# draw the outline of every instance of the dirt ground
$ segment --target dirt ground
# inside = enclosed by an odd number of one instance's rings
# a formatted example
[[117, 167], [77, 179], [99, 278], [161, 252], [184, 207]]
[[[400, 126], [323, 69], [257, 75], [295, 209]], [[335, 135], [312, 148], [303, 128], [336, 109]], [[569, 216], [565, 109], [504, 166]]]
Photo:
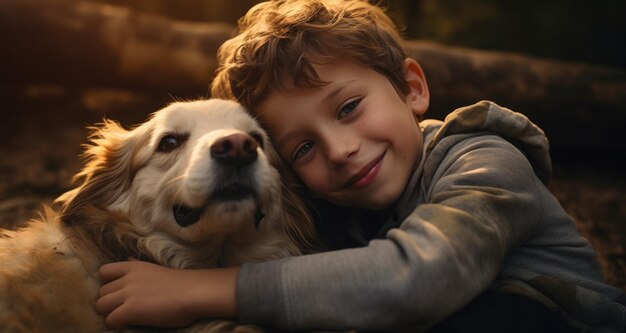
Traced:
[[[103, 116], [118, 120], [127, 126], [144, 121], [149, 114], [173, 100], [173, 96], [162, 96], [158, 97], [121, 90], [91, 88], [87, 89], [72, 89], [53, 85], [22, 86], [0, 86], [0, 109], [2, 122], [0, 126], [0, 227], [14, 227], [36, 215], [42, 204], [49, 203], [57, 196], [72, 187], [71, 178], [81, 168], [81, 144], [86, 142], [88, 132], [86, 127], [100, 121]], [[613, 165], [571, 165], [561, 161], [555, 161], [555, 175], [550, 188], [566, 209], [574, 218], [581, 234], [588, 238], [596, 251], [608, 282], [626, 290], [626, 175]]]

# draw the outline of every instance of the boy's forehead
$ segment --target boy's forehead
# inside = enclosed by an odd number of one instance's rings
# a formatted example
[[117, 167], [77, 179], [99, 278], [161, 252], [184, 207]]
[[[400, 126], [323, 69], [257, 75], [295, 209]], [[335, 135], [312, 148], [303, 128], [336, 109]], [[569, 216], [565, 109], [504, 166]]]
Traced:
[[358, 78], [363, 77], [367, 72], [376, 72], [372, 69], [354, 62], [344, 61], [338, 61], [326, 64], [316, 64], [312, 67], [317, 76], [318, 80], [314, 82], [301, 82], [295, 77], [283, 75], [280, 83], [274, 85], [268, 89], [262, 102], [266, 100], [273, 95], [283, 95], [287, 96], [302, 95], [307, 95], [317, 91], [334, 89], [338, 86], [342, 86], [348, 83], [358, 81]]
[[331, 101], [347, 89], [352, 86], [366, 83], [368, 78], [373, 74], [377, 72], [367, 67], [351, 62], [335, 62], [330, 64], [316, 65], [315, 68], [319, 76], [319, 84], [315, 85], [299, 85], [292, 79], [270, 88], [265, 94], [263, 99], [258, 102], [254, 109], [255, 115], [260, 116], [263, 123], [263, 114], [270, 110], [279, 109], [288, 110], [297, 107], [315, 107], [325, 102]]
[[295, 87], [293, 86], [289, 89], [274, 89], [267, 94], [263, 101], [258, 104], [254, 111], [256, 117], [263, 127], [267, 129], [270, 134], [274, 134], [290, 129], [299, 114], [306, 111], [311, 108], [315, 108], [318, 102], [318, 94], [326, 87]]
[[262, 125], [268, 132], [277, 145], [281, 145], [281, 141], [288, 141], [288, 133], [299, 132], [302, 127], [306, 127], [320, 111], [333, 109], [338, 103], [344, 99], [344, 92], [363, 82], [359, 77], [339, 75], [330, 79], [325, 84], [315, 87], [299, 87], [292, 85], [288, 88], [272, 89], [256, 107], [254, 113]]
[[[330, 82], [336, 79], [338, 75], [355, 74], [367, 71], [375, 71], [372, 67], [368, 66], [349, 58], [342, 58], [328, 62], [311, 64], [311, 67], [306, 70], [291, 71], [286, 69], [276, 75], [277, 86], [290, 90], [294, 88], [305, 87], [317, 87]], [[305, 80], [301, 79], [305, 76]]]

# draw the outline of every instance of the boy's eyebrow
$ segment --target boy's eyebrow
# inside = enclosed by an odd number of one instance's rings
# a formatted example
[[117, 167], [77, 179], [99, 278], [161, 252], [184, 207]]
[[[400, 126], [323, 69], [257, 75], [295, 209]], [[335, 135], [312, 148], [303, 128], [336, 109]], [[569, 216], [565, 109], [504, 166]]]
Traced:
[[327, 94], [324, 99], [325, 101], [330, 100], [334, 98], [351, 83], [358, 81], [355, 79], [348, 79], [350, 80], [340, 81], [335, 83], [336, 87]]
[[[333, 84], [335, 87], [331, 90], [323, 97], [322, 101], [325, 102], [334, 99], [338, 95], [350, 84], [359, 81], [356, 79], [349, 79], [344, 81], [335, 81]], [[282, 147], [285, 142], [289, 142], [289, 140], [297, 134], [292, 131], [280, 136], [280, 139], [275, 141], [274, 143], [276, 147]]]

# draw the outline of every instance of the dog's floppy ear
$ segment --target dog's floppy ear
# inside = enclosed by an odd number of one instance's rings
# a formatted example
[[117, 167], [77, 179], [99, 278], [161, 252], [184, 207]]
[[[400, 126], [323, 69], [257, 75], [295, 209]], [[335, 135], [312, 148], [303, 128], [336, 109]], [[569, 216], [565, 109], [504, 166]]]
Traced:
[[84, 168], [74, 176], [73, 182], [81, 182], [80, 186], [60, 196], [55, 202], [61, 205], [61, 210], [64, 223], [70, 223], [72, 216], [88, 206], [93, 206], [105, 209], [126, 193], [132, 182], [135, 172], [148, 160], [149, 152], [140, 148], [145, 147], [152, 131], [150, 121], [132, 130], [126, 130], [115, 121], [105, 120], [100, 126], [91, 128], [90, 141], [85, 146], [84, 158], [86, 162]]
[[304, 254], [318, 251], [320, 246], [316, 231], [314, 222], [309, 211], [306, 207], [303, 200], [283, 181], [281, 181], [283, 215], [283, 224], [286, 232], [290, 239], [297, 244], [299, 248]]
[[286, 233], [289, 237], [298, 247], [304, 253], [316, 252], [319, 248], [319, 242], [316, 231], [314, 222], [309, 211], [306, 206], [303, 197], [299, 191], [303, 186], [291, 169], [279, 156], [271, 144], [264, 149], [271, 163], [279, 172], [281, 176], [281, 185], [282, 211], [281, 222]]

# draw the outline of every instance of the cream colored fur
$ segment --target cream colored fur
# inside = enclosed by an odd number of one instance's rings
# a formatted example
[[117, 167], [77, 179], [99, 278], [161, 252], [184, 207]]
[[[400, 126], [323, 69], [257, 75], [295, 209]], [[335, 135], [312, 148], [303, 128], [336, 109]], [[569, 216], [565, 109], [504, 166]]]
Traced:
[[[128, 131], [110, 120], [94, 130], [85, 154], [87, 159], [84, 169], [76, 176], [81, 185], [58, 198], [55, 209], [47, 208], [38, 219], [29, 222], [27, 227], [12, 231], [0, 229], [0, 332], [100, 332], [106, 330], [94, 307], [99, 286], [97, 271], [103, 263], [125, 259], [131, 256], [176, 268], [190, 268], [226, 266], [299, 254], [314, 242], [313, 225], [302, 204], [295, 195], [287, 190], [272, 163], [279, 163], [266, 135], [255, 121], [237, 103], [215, 99], [175, 103], [155, 113], [148, 122]], [[261, 141], [264, 148], [257, 148], [258, 157], [248, 170], [257, 195], [235, 201], [215, 201], [210, 195], [224, 180], [218, 168], [225, 168], [211, 158], [210, 147], [219, 138], [234, 133], [248, 133]], [[256, 327], [242, 326], [232, 321], [205, 321], [180, 331], [188, 332], [257, 331]], [[174, 221], [172, 207], [179, 204], [206, 208], [197, 223], [183, 228]], [[169, 152], [157, 151], [163, 137], [174, 134], [184, 139], [182, 145]], [[256, 228], [254, 219], [260, 210], [265, 216]]]

